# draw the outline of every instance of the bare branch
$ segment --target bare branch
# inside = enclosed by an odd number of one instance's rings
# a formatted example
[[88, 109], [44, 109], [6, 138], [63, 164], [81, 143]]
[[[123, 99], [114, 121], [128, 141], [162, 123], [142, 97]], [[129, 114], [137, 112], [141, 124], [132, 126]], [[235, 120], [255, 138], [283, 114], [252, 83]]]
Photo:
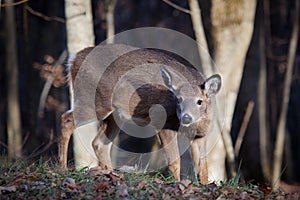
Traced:
[[58, 17], [51, 17], [47, 16], [40, 12], [34, 10], [30, 7], [27, 5], [26, 4], [25, 8], [27, 11], [33, 15], [34, 15], [43, 19], [46, 21], [53, 21], [62, 23], [66, 23], [65, 19]]
[[30, 0], [20, 0], [20, 1], [12, 3], [6, 3], [0, 4], [0, 7], [7, 7], [16, 6], [27, 2]]
[[22, 145], [22, 149], [24, 147], [27, 142], [30, 135], [29, 131], [28, 133], [27, 131], [25, 138], [23, 140]]
[[236, 142], [234, 150], [236, 158], [238, 156], [240, 151], [241, 145], [244, 139], [245, 133], [247, 129], [249, 121], [253, 111], [254, 106], [254, 102], [252, 101], [251, 100], [248, 104], [243, 120]]
[[41, 154], [50, 148], [53, 143], [54, 145], [55, 139], [54, 141], [54, 136], [53, 129], [51, 129], [50, 133], [50, 137], [48, 143], [46, 145], [42, 144], [39, 147], [39, 148], [43, 146], [44, 146], [41, 150], [34, 152], [26, 158], [24, 159], [29, 159], [37, 156]]
[[203, 24], [201, 14], [201, 10], [199, 6], [198, 0], [189, 0], [190, 13], [196, 40], [198, 44], [198, 52], [200, 57], [203, 70], [205, 76], [208, 77], [212, 75], [214, 70], [213, 71], [213, 66], [211, 60], [210, 54], [209, 53], [208, 46], [206, 38]]
[[0, 140], [0, 145], [7, 149], [8, 149], [8, 145], [1, 141]]
[[[38, 111], [38, 115], [39, 117], [43, 116], [43, 113], [47, 96], [48, 96], [50, 89], [54, 80], [54, 77], [55, 71], [54, 71], [50, 77], [47, 80], [45, 84], [42, 92], [40, 98]], [[56, 62], [54, 66], [55, 66], [55, 70], [57, 69], [57, 66], [61, 65], [66, 59], [67, 57], [67, 52], [68, 51], [64, 50], [57, 61]]]
[[178, 10], [188, 14], [191, 14], [191, 11], [187, 9], [183, 8], [180, 6], [179, 6], [176, 4], [168, 0], [163, 0], [165, 3]]

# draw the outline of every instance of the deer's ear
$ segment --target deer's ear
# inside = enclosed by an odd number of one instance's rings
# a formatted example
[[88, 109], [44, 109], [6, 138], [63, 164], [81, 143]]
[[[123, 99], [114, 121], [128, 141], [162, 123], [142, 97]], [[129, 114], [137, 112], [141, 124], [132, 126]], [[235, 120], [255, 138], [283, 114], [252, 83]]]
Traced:
[[165, 67], [161, 66], [160, 65], [160, 70], [162, 78], [166, 87], [173, 92], [175, 92], [176, 89], [174, 85], [173, 84], [172, 76], [171, 74]]
[[221, 76], [217, 74], [216, 74], [214, 75], [213, 75], [206, 80], [203, 85], [204, 90], [209, 97], [214, 95], [217, 94], [221, 87], [221, 81], [222, 83]]

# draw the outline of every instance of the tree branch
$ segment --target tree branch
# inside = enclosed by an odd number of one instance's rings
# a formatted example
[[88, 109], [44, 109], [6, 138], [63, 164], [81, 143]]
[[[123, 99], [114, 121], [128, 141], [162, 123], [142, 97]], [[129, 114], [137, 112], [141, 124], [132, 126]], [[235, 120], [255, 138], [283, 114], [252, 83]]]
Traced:
[[167, 4], [176, 9], [185, 13], [190, 14], [191, 14], [191, 11], [180, 6], [179, 6], [176, 4], [168, 0], [161, 0], [163, 1]]
[[6, 3], [0, 4], [0, 7], [7, 7], [16, 6], [27, 2], [30, 0], [20, 0], [20, 1], [12, 3]]
[[42, 147], [43, 146], [44, 146], [43, 148], [35, 152], [34, 152], [24, 159], [28, 159], [27, 160], [32, 158], [38, 156], [50, 148], [52, 144], [54, 144], [55, 141], [54, 136], [53, 129], [51, 129], [48, 143], [45, 145], [46, 144], [41, 144], [38, 148], [38, 149]]
[[[55, 71], [54, 71], [50, 77], [47, 80], [42, 91], [40, 98], [38, 110], [38, 115], [39, 117], [43, 116], [44, 109], [45, 105], [46, 99], [48, 95], [53, 82], [54, 78]], [[57, 66], [61, 65], [66, 59], [67, 57], [67, 52], [68, 51], [64, 50], [57, 61], [56, 62], [54, 66], [55, 66], [55, 70], [57, 69]]]
[[241, 145], [244, 139], [245, 133], [247, 129], [249, 121], [250, 121], [250, 117], [251, 117], [254, 106], [254, 102], [252, 101], [251, 100], [248, 104], [244, 117], [240, 130], [238, 134], [238, 135], [235, 146], [234, 150], [236, 158], [239, 154]]
[[62, 23], [66, 23], [65, 19], [58, 17], [50, 17], [45, 15], [40, 12], [34, 10], [30, 7], [27, 5], [26, 4], [25, 8], [27, 11], [33, 15], [34, 15], [43, 19], [46, 21], [53, 21]]

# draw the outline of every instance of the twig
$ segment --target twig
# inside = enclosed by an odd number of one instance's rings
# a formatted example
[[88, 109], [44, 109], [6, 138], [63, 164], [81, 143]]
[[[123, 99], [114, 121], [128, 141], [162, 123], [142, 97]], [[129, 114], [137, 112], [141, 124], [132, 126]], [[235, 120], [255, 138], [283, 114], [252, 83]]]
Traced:
[[42, 148], [41, 150], [34, 152], [31, 154], [26, 158], [24, 159], [28, 159], [27, 160], [31, 158], [35, 157], [41, 154], [50, 148], [50, 147], [54, 142], [54, 134], [53, 129], [51, 129], [50, 134], [49, 142], [44, 146], [45, 145], [44, 144], [40, 145], [40, 147], [39, 148], [43, 146], [45, 147]]
[[27, 5], [26, 4], [25, 8], [27, 11], [33, 15], [34, 15], [43, 19], [47, 21], [53, 21], [63, 23], [67, 22], [65, 20], [65, 19], [58, 17], [50, 17], [45, 15], [40, 12], [34, 10], [30, 7]]
[[61, 65], [66, 59], [67, 57], [67, 52], [68, 51], [64, 50], [57, 61], [56, 62], [54, 66], [55, 66], [55, 70], [53, 71], [51, 75], [47, 80], [45, 84], [42, 92], [40, 98], [38, 112], [38, 116], [41, 117], [43, 116], [43, 113], [45, 105], [46, 99], [48, 95], [54, 79], [54, 75], [53, 75], [57, 69], [57, 66]]
[[180, 6], [179, 6], [176, 4], [168, 0], [161, 0], [163, 1], [167, 4], [176, 9], [185, 13], [190, 14], [191, 14], [191, 11]]
[[30, 0], [20, 0], [20, 1], [12, 3], [6, 3], [0, 4], [0, 7], [7, 7], [16, 6], [27, 2]]
[[244, 139], [245, 133], [247, 129], [249, 121], [253, 111], [254, 106], [254, 102], [252, 101], [251, 100], [248, 104], [243, 120], [237, 139], [234, 150], [236, 158], [238, 156], [240, 151], [241, 145]]
[[278, 124], [276, 136], [276, 140], [274, 154], [274, 159], [273, 178], [272, 182], [274, 190], [278, 189], [279, 183], [281, 176], [280, 171], [281, 173], [282, 161], [282, 156], [284, 148], [284, 143], [286, 123], [288, 106], [290, 97], [290, 90], [292, 79], [293, 68], [296, 54], [297, 46], [299, 35], [299, 15], [300, 5], [299, 1], [295, 1], [295, 5], [293, 26], [289, 48], [288, 55], [287, 68], [285, 76], [283, 92], [282, 104]]
[[0, 142], [0, 146], [1, 144], [4, 148], [8, 149], [8, 145], [1, 141]]
[[27, 132], [25, 138], [23, 140], [22, 145], [22, 149], [24, 147], [28, 140], [30, 134], [31, 133]]

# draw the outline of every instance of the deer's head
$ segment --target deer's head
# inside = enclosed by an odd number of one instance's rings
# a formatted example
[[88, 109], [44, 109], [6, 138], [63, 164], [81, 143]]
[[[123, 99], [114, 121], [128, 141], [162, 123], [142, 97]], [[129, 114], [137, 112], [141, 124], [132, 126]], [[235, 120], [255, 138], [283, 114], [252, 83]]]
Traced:
[[162, 66], [161, 66], [160, 70], [165, 86], [176, 96], [177, 102], [177, 115], [180, 122], [183, 127], [188, 127], [194, 124], [201, 125], [205, 130], [205, 128], [211, 120], [210, 117], [212, 116], [210, 112], [212, 112], [212, 106], [216, 106], [211, 102], [211, 98], [220, 91], [221, 83], [221, 79], [220, 75], [216, 74], [212, 76], [205, 80], [202, 84], [198, 85], [193, 84], [188, 81], [181, 81], [173, 80], [179, 77], [177, 73], [169, 70]]

